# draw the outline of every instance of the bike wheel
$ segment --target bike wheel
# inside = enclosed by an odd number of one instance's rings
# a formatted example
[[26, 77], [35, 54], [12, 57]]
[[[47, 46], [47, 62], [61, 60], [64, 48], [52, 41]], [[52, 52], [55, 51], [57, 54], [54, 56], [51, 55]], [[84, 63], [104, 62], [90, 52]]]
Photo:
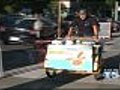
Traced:
[[54, 78], [57, 74], [56, 75], [56, 70], [52, 69], [48, 69], [47, 67], [46, 71], [46, 75], [50, 78]]

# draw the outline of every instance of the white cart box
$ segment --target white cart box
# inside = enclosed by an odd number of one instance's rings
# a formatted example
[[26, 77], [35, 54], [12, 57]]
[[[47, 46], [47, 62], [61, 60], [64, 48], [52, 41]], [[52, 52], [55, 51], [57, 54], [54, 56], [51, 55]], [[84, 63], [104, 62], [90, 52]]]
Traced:
[[93, 64], [92, 54], [93, 56], [92, 51], [92, 46], [88, 45], [50, 45], [49, 44], [48, 49], [45, 62], [44, 65], [45, 68], [63, 69], [77, 71], [75, 70], [80, 71], [86, 71], [90, 73], [92, 73], [93, 67], [92, 63]]

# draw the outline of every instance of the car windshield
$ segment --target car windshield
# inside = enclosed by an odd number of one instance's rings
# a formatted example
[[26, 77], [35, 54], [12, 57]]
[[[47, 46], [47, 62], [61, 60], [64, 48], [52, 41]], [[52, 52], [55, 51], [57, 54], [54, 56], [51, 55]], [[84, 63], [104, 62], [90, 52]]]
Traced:
[[15, 25], [16, 21], [20, 19], [19, 17], [5, 17], [1, 19], [1, 24], [3, 24], [5, 26], [9, 27], [13, 27]]
[[20, 21], [20, 23], [16, 24], [16, 27], [20, 28], [24, 28], [28, 29], [32, 27], [34, 22], [36, 21], [34, 20], [22, 20], [24, 21]]
[[[35, 19], [25, 19], [21, 20], [18, 20], [15, 25], [16, 28], [23, 28], [29, 30], [33, 28], [34, 22], [37, 20]], [[48, 28], [52, 28], [56, 27], [56, 23], [53, 22], [48, 19], [42, 18], [41, 21], [43, 25], [42, 27]]]
[[3, 16], [0, 21], [0, 24], [6, 26], [7, 27], [11, 27], [15, 25], [16, 21], [22, 19], [22, 16], [18, 15], [5, 15], [7, 16]]

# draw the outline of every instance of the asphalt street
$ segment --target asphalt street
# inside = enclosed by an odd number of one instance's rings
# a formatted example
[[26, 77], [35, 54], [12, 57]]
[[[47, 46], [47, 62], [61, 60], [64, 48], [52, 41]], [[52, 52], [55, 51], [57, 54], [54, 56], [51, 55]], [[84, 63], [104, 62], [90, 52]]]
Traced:
[[19, 68], [30, 65], [36, 64], [40, 62], [40, 55], [37, 49], [35, 49], [33, 45], [1, 45], [2, 57], [3, 66], [4, 68], [3, 67], [4, 71], [5, 71], [14, 69]]
[[[92, 90], [96, 89], [98, 90], [105, 89], [110, 90], [117, 89], [119, 90], [120, 88], [120, 76], [119, 78], [111, 79], [104, 79], [97, 81], [95, 80], [93, 75], [86, 75], [74, 74], [63, 72], [58, 74], [55, 78], [51, 79], [46, 76], [44, 68], [41, 66], [43, 65], [42, 63], [35, 66], [32, 66], [24, 67], [28, 69], [18, 70], [12, 74], [6, 77], [0, 79], [0, 87], [1, 89], [12, 90], [20, 90], [24, 89], [33, 90], [45, 90], [43, 89], [52, 90], [71, 90], [75, 89], [80, 90], [87, 89]], [[113, 36], [112, 40], [110, 40], [106, 41], [106, 44], [103, 51], [103, 58], [102, 58], [104, 63], [104, 67], [107, 68], [118, 68], [118, 66], [120, 62], [120, 33], [114, 33]], [[20, 72], [17, 72], [18, 71]]]

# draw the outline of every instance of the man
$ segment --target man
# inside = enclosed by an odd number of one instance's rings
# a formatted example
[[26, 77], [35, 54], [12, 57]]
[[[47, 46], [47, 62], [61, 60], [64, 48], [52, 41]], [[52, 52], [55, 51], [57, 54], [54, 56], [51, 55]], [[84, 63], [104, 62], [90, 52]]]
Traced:
[[36, 38], [39, 39], [40, 39], [40, 33], [42, 29], [43, 25], [43, 23], [41, 21], [41, 16], [36, 16], [37, 19], [34, 24], [34, 29], [36, 32]]
[[82, 37], [90, 37], [94, 39], [98, 39], [98, 30], [99, 32], [98, 28], [98, 24], [96, 20], [94, 18], [90, 17], [86, 9], [82, 9], [78, 11], [77, 14], [77, 18], [74, 20], [70, 26], [70, 29], [69, 29], [67, 37], [71, 37], [72, 34], [75, 29], [75, 31], [77, 36]]

